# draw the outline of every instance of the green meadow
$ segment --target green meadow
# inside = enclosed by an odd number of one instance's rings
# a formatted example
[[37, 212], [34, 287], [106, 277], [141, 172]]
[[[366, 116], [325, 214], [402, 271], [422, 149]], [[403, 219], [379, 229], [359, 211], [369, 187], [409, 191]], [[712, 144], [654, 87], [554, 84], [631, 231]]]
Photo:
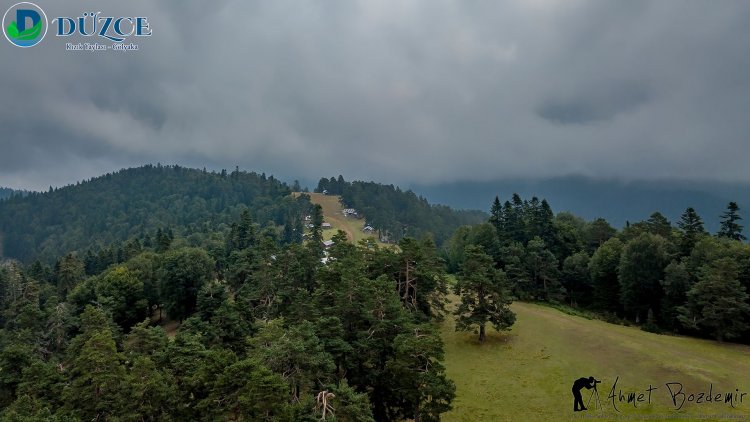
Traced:
[[[442, 325], [442, 335], [445, 345], [447, 374], [457, 385], [457, 394], [452, 411], [444, 415], [443, 421], [497, 421], [620, 420], [723, 420], [750, 419], [750, 394], [739, 397], [744, 393], [750, 393], [750, 347], [684, 337], [648, 333], [634, 327], [627, 327], [570, 315], [546, 306], [526, 303], [514, 303], [512, 307], [518, 320], [509, 333], [490, 330], [485, 344], [479, 344], [476, 334], [455, 331], [453, 321], [449, 316]], [[589, 410], [585, 412], [573, 412], [572, 384], [576, 378], [593, 376], [603, 382], [597, 387], [602, 407], [597, 410], [591, 390], [582, 390], [583, 399]], [[671, 383], [677, 405], [673, 401], [666, 383]], [[732, 393], [732, 404], [725, 403], [726, 393]], [[713, 400], [707, 403], [705, 398], [710, 388]], [[609, 397], [616, 379], [614, 400]], [[721, 394], [721, 402], [715, 402], [716, 394]], [[628, 404], [628, 396], [636, 399]], [[648, 403], [648, 388], [652, 397]], [[681, 409], [676, 409], [684, 399]]]

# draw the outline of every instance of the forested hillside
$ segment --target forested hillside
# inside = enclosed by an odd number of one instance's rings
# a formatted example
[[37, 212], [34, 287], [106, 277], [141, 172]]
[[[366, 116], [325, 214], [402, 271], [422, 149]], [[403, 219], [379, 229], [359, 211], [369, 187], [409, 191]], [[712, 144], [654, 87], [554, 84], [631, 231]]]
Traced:
[[567, 305], [577, 312], [590, 311], [609, 321], [637, 325], [648, 331], [681, 333], [727, 340], [750, 341], [750, 247], [744, 240], [741, 211], [736, 202], [730, 202], [721, 216], [719, 232], [712, 236], [705, 230], [702, 217], [692, 208], [686, 208], [674, 224], [657, 211], [647, 219], [617, 230], [604, 219], [586, 221], [569, 213], [554, 214], [547, 201], [536, 198], [525, 200], [515, 194], [505, 203], [496, 198], [487, 223], [459, 229], [446, 244], [445, 257], [452, 271], [457, 271], [466, 264], [469, 248], [479, 246], [504, 273], [517, 299]]
[[406, 236], [418, 238], [428, 234], [432, 235], [439, 246], [451, 236], [454, 230], [463, 225], [479, 224], [488, 217], [483, 211], [455, 210], [443, 205], [431, 205], [426, 198], [418, 196], [410, 190], [403, 191], [398, 187], [371, 182], [356, 181], [347, 183], [341, 175], [338, 178], [321, 178], [315, 192], [326, 192], [332, 195], [340, 195], [344, 205], [355, 209], [366, 217], [367, 223], [375, 228], [386, 240], [397, 241]]
[[243, 209], [249, 209], [253, 218], [263, 224], [283, 225], [295, 211], [294, 200], [288, 197], [290, 190], [287, 185], [269, 176], [237, 171], [216, 173], [174, 166], [148, 165], [143, 167], [124, 170], [72, 185], [42, 193], [32, 193], [25, 197], [6, 199], [0, 203], [0, 230], [5, 256], [27, 261], [37, 259], [48, 262], [65, 253], [100, 247], [160, 229], [171, 229], [179, 234], [206, 233], [220, 230], [238, 218]]
[[[38, 259], [48, 263], [70, 251], [84, 252], [89, 249], [96, 251], [115, 242], [122, 242], [134, 237], [153, 238], [159, 229], [187, 238], [204, 236], [217, 232], [227, 232], [232, 221], [237, 221], [243, 210], [249, 210], [251, 217], [263, 227], [274, 227], [288, 242], [302, 231], [300, 217], [309, 210], [309, 202], [294, 200], [290, 187], [271, 176], [237, 170], [230, 172], [212, 172], [175, 166], [149, 165], [123, 170], [61, 188], [0, 200], [0, 236], [3, 256], [27, 262]], [[409, 191], [405, 192], [391, 185], [357, 182], [345, 183], [346, 188], [335, 188], [347, 205], [355, 207], [385, 235], [388, 241], [396, 242], [405, 236], [418, 237], [431, 234], [439, 245], [458, 227], [483, 221], [487, 215], [478, 211], [456, 211], [444, 206], [434, 206]]]
[[[335, 245], [327, 251], [328, 265], [323, 265], [320, 207], [315, 208], [310, 242], [282, 244], [272, 231], [262, 230], [245, 212], [215, 244], [210, 237], [196, 247], [186, 247], [184, 238], [162, 235], [154, 246], [144, 246], [145, 238], [130, 239], [127, 254], [117, 256], [103, 268], [89, 269], [86, 261], [71, 253], [61, 257], [53, 268], [37, 262], [30, 266], [0, 263], [0, 420], [56, 421], [95, 420], [153, 421], [174, 420], [316, 421], [320, 420], [357, 422], [414, 420], [435, 421], [450, 408], [456, 387], [444, 374], [442, 342], [432, 321], [441, 314], [447, 288], [444, 270], [431, 240], [402, 239], [398, 249], [347, 243], [344, 234], [334, 237]], [[168, 321], [179, 328], [169, 334], [160, 324]]]

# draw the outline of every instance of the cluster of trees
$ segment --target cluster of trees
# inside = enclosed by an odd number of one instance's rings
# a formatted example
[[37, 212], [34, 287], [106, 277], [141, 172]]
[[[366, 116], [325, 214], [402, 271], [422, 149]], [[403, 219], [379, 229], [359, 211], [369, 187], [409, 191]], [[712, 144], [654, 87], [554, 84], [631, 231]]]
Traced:
[[[284, 243], [278, 230], [257, 225], [246, 212], [227, 230], [207, 239], [204, 245], [192, 246], [181, 236], [162, 229], [147, 242], [143, 237], [130, 239], [122, 246], [103, 248], [104, 262], [96, 255], [65, 254], [52, 268], [38, 261], [28, 265], [8, 261], [0, 267], [0, 416], [9, 420], [238, 420], [341, 421], [404, 420], [435, 421], [449, 408], [456, 389], [442, 368], [443, 347], [434, 323], [445, 310], [446, 274], [433, 241], [403, 238], [396, 249], [384, 249], [369, 241], [352, 246], [340, 232], [328, 254], [328, 265], [321, 264], [322, 249], [318, 241]], [[177, 331], [164, 331], [179, 321]], [[312, 233], [319, 235], [321, 218]]]
[[314, 192], [326, 192], [331, 195], [340, 195], [342, 203], [347, 207], [355, 209], [366, 217], [367, 223], [377, 230], [383, 242], [396, 242], [405, 237], [421, 238], [430, 235], [440, 247], [450, 237], [457, 228], [463, 225], [478, 224], [486, 219], [486, 214], [480, 211], [456, 210], [440, 205], [431, 205], [425, 198], [418, 196], [410, 190], [404, 191], [392, 185], [384, 185], [373, 182], [365, 182], [359, 181], [347, 182], [341, 177], [321, 178]]
[[594, 311], [613, 321], [632, 321], [651, 331], [666, 331], [750, 342], [750, 301], [748, 297], [750, 286], [750, 248], [743, 240], [740, 211], [736, 203], [730, 203], [721, 218], [721, 228], [715, 236], [704, 231], [702, 218], [691, 208], [686, 209], [675, 226], [657, 211], [647, 220], [628, 225], [619, 232], [602, 219], [586, 222], [568, 213], [554, 215], [546, 201], [535, 198], [526, 201], [514, 194], [511, 199], [503, 203], [496, 197], [487, 223], [459, 228], [445, 246], [444, 255], [452, 271], [459, 271], [468, 258], [467, 246], [475, 245], [492, 258], [496, 268], [503, 272], [515, 298], [563, 303]]
[[13, 189], [8, 188], [0, 187], [0, 200], [8, 198], [15, 196], [22, 196], [26, 194], [27, 194], [27, 192], [21, 191], [17, 191]]
[[144, 237], [145, 233], [169, 227], [182, 237], [189, 237], [194, 234], [208, 235], [225, 229], [239, 218], [242, 210], [249, 209], [253, 218], [264, 226], [292, 224], [299, 211], [287, 185], [270, 176], [236, 170], [232, 172], [211, 172], [174, 166], [148, 165], [142, 167], [123, 170], [72, 185], [42, 193], [36, 192], [23, 196], [17, 195], [0, 201], [0, 231], [3, 243], [0, 249], [5, 256], [28, 262], [34, 259], [50, 262], [69, 251], [84, 252], [88, 247], [99, 248], [117, 241], [121, 242], [134, 237]]

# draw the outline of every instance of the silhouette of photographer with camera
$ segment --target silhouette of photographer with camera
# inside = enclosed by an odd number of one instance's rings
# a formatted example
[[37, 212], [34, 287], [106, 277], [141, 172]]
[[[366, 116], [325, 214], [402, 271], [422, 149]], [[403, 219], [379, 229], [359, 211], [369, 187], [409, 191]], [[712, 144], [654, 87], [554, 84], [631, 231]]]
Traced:
[[574, 396], [574, 411], [583, 411], [587, 410], [582, 401], [581, 389], [585, 387], [587, 389], [596, 389], [596, 385], [602, 381], [596, 379], [592, 376], [588, 378], [580, 378], [575, 381], [572, 388], [572, 392]]

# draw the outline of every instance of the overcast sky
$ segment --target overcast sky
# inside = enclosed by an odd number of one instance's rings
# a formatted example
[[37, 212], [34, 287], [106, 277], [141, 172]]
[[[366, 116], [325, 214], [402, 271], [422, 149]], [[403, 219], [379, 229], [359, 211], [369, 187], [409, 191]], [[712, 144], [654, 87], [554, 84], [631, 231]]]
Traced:
[[[750, 1], [517, 0], [513, 1], [380, 0], [150, 1], [37, 1], [50, 18], [100, 11], [105, 16], [148, 16], [153, 36], [134, 40], [141, 49], [136, 52], [65, 52], [65, 42], [104, 41], [79, 37], [57, 38], [52, 32], [37, 46], [22, 50], [1, 39], [0, 186], [37, 189], [69, 183], [123, 167], [160, 162], [212, 168], [241, 168], [271, 173], [284, 180], [336, 175], [401, 184], [569, 175], [630, 179], [707, 179], [750, 181]], [[2, 12], [16, 1], [2, 0]]]

